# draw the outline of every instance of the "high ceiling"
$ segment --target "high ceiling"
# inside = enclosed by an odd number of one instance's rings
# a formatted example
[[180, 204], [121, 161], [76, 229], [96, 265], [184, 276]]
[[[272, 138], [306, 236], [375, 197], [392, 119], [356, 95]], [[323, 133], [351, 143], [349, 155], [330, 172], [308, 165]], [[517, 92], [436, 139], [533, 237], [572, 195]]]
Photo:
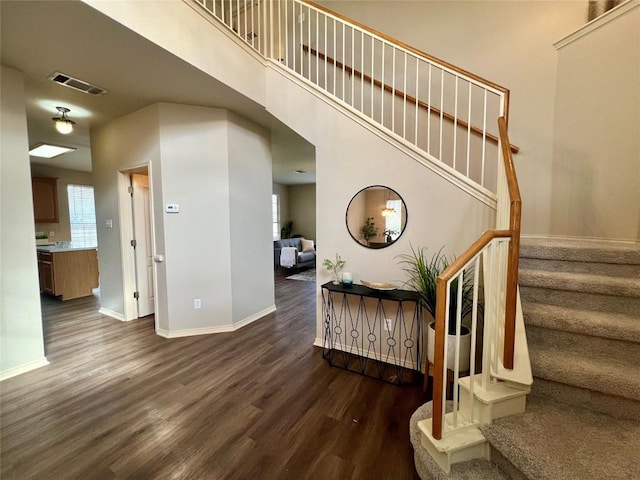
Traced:
[[[264, 108], [230, 88], [79, 1], [21, 1], [1, 0], [0, 5], [0, 62], [24, 73], [29, 146], [42, 142], [75, 147], [76, 151], [50, 160], [32, 157], [30, 161], [77, 170], [91, 171], [89, 130], [158, 101], [228, 109], [272, 130], [273, 182], [285, 184], [315, 183], [315, 148], [266, 112]], [[56, 84], [48, 78], [55, 72], [61, 72], [109, 90], [105, 96], [94, 96]], [[64, 106], [70, 109], [69, 118], [76, 122], [73, 134], [61, 135], [55, 129], [52, 119], [57, 113], [55, 106]], [[309, 172], [301, 175], [294, 170]]]

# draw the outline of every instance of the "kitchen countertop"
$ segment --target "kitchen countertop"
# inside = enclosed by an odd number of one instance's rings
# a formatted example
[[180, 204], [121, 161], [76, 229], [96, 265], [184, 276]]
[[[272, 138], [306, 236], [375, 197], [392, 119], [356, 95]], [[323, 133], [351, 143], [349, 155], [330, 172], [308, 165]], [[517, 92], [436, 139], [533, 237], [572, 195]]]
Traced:
[[37, 251], [51, 253], [56, 253], [73, 251], [92, 250], [97, 250], [97, 247], [78, 247], [68, 246], [68, 247], [52, 245], [42, 245], [36, 247]]

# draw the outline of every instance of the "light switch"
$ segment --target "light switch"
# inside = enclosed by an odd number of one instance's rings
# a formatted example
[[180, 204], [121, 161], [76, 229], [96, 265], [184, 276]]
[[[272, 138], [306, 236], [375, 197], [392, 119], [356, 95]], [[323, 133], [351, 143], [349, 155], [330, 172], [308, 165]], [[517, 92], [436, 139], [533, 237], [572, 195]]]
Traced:
[[179, 213], [179, 205], [177, 204], [166, 204], [165, 209], [166, 213]]
[[106, 222], [106, 228], [113, 228], [113, 223], [112, 219], [107, 219]]

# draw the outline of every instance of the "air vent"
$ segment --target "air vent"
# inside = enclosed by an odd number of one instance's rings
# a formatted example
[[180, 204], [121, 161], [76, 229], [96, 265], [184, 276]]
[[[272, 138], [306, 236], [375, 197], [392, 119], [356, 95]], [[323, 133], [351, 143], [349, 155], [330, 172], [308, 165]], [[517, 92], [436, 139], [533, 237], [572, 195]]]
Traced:
[[63, 73], [56, 72], [50, 76], [49, 79], [61, 85], [68, 87], [90, 94], [98, 96], [108, 93], [108, 90], [102, 88], [88, 83]]

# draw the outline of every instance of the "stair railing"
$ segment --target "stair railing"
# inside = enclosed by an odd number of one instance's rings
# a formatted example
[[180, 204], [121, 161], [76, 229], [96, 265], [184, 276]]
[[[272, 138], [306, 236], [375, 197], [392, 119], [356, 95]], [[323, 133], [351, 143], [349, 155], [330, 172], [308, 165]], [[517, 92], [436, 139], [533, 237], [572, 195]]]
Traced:
[[[481, 375], [481, 385], [487, 389], [492, 380], [491, 373], [502, 362], [505, 368], [512, 370], [514, 357], [518, 265], [520, 237], [521, 201], [518, 184], [508, 139], [505, 118], [498, 118], [502, 165], [499, 170], [498, 193], [498, 205], [496, 229], [485, 232], [438, 277], [436, 298], [433, 397], [432, 438], [439, 440], [447, 433], [477, 423], [474, 414], [473, 402], [476, 375]], [[471, 340], [468, 405], [464, 406], [465, 418], [460, 419], [458, 414], [460, 410], [458, 383], [460, 376], [460, 347], [462, 316], [465, 302], [472, 301], [471, 318]], [[475, 333], [477, 328], [479, 272], [481, 258], [484, 275], [484, 312], [482, 365], [476, 369], [476, 344]], [[446, 323], [451, 310], [456, 312], [456, 328], [453, 365], [445, 361], [445, 353], [450, 351]], [[452, 413], [445, 415], [447, 370], [452, 370], [453, 390]], [[467, 284], [472, 286], [473, 292], [469, 300], [463, 298], [463, 290]], [[455, 298], [451, 298], [451, 285], [457, 286]]]
[[509, 90], [311, 2], [299, 0], [195, 0], [256, 51], [332, 97], [335, 101], [364, 118], [432, 162], [436, 163], [456, 177], [479, 188], [488, 198], [495, 200], [497, 171], [499, 157], [495, 119], [501, 116], [508, 118]]

